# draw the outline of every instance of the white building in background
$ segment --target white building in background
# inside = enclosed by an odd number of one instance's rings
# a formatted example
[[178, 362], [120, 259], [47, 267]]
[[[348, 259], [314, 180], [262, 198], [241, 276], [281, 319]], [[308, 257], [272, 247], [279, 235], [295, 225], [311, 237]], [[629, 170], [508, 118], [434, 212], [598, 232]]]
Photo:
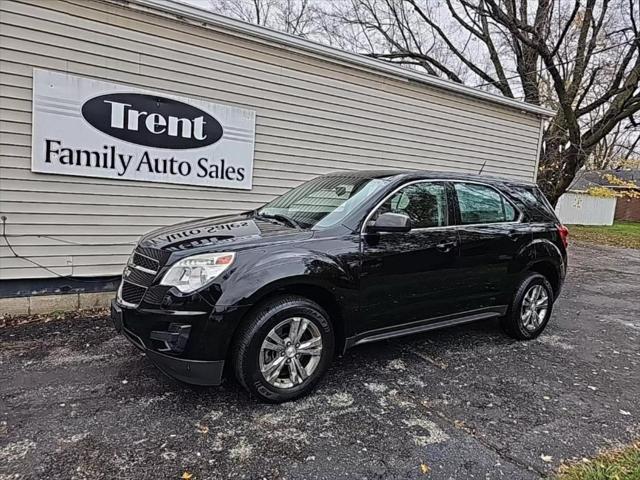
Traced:
[[542, 126], [547, 110], [231, 19], [172, 0], [3, 0], [0, 4], [0, 189], [0, 214], [6, 217], [5, 236], [0, 242], [0, 297], [17, 299], [39, 294], [112, 291], [135, 242], [144, 232], [184, 220], [253, 209], [314, 176], [337, 170], [387, 168], [450, 170], [535, 180]]
[[617, 199], [614, 197], [606, 197], [596, 196], [583, 192], [575, 192], [569, 191], [561, 196], [558, 201], [555, 209], [556, 213], [563, 224], [594, 225], [613, 225]]
[[[640, 171], [636, 169], [618, 170], [602, 170], [580, 171], [565, 193], [559, 199], [555, 211], [563, 223], [568, 224], [595, 225], [612, 225], [614, 220], [623, 221], [640, 221]], [[609, 192], [609, 196], [602, 196], [594, 195], [594, 189]]]

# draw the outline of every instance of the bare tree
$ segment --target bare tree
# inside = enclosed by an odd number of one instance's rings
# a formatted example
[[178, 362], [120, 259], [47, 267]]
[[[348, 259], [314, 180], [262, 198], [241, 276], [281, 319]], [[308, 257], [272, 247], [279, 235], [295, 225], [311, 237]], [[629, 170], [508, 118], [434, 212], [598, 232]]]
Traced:
[[310, 35], [318, 24], [319, 8], [310, 0], [209, 0], [211, 10], [248, 22], [283, 31], [291, 34], [305, 37]]
[[621, 122], [606, 136], [595, 146], [585, 167], [589, 170], [624, 169], [640, 169], [640, 125], [636, 125]]
[[[557, 112], [544, 131], [538, 182], [553, 203], [566, 189], [600, 143], [624, 123], [635, 126], [634, 116], [640, 109], [640, 39], [637, 0], [575, 0], [573, 4], [551, 0], [540, 0], [530, 3], [526, 0], [444, 0], [444, 8], [426, 0], [352, 0], [335, 13], [348, 26], [358, 25], [368, 42], [364, 53], [374, 57], [423, 69], [433, 75], [495, 91], [505, 96], [552, 108]], [[636, 140], [630, 146], [630, 153], [638, 145]]]
[[[585, 166], [601, 144], [617, 144], [616, 129], [624, 130], [631, 156], [637, 147], [637, 115], [640, 110], [640, 6], [636, 0], [259, 0], [210, 0], [222, 12], [245, 20], [313, 38], [320, 41], [454, 81], [551, 108], [556, 114], [544, 130], [537, 182], [554, 204], [581, 168]], [[620, 125], [634, 125], [632, 135]]]

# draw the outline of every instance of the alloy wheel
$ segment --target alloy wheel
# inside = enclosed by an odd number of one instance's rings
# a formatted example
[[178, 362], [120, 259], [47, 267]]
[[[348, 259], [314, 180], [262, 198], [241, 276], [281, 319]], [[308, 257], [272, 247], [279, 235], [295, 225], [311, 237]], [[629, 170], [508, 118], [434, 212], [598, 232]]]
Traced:
[[320, 362], [322, 351], [322, 338], [319, 328], [309, 319], [302, 317], [291, 317], [277, 324], [266, 336], [261, 346], [259, 356], [260, 370], [265, 380], [271, 385], [277, 388], [292, 388], [304, 383], [313, 373]]
[[545, 287], [539, 284], [536, 284], [529, 288], [523, 297], [521, 313], [521, 319], [525, 328], [529, 331], [534, 331], [539, 328], [545, 319], [549, 308], [549, 295]]

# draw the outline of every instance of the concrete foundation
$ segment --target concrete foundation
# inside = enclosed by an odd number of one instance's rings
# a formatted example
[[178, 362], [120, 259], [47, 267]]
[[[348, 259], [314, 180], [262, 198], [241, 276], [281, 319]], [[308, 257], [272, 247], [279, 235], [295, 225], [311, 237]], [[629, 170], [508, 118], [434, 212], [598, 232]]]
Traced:
[[109, 306], [110, 302], [115, 296], [115, 292], [97, 292], [95, 293], [80, 293], [53, 295], [42, 295], [26, 297], [0, 298], [0, 315], [10, 315], [14, 316], [21, 315], [44, 314], [56, 312], [66, 312], [84, 309], [105, 307]]

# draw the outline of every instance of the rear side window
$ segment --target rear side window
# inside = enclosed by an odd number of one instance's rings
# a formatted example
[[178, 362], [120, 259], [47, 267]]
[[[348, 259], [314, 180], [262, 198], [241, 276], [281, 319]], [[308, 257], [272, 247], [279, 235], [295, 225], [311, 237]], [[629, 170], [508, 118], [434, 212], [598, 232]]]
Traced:
[[461, 224], [470, 224], [497, 223], [515, 221], [518, 217], [518, 213], [505, 197], [493, 188], [484, 185], [467, 183], [455, 183], [454, 186], [457, 196], [461, 219]]
[[444, 184], [426, 182], [409, 185], [400, 190], [384, 202], [377, 212], [376, 217], [382, 213], [399, 213], [409, 216], [413, 228], [423, 228], [443, 226], [447, 225], [448, 210], [446, 189]]
[[509, 193], [526, 207], [528, 214], [533, 221], [554, 221], [556, 220], [554, 212], [548, 201], [537, 187], [512, 186]]

